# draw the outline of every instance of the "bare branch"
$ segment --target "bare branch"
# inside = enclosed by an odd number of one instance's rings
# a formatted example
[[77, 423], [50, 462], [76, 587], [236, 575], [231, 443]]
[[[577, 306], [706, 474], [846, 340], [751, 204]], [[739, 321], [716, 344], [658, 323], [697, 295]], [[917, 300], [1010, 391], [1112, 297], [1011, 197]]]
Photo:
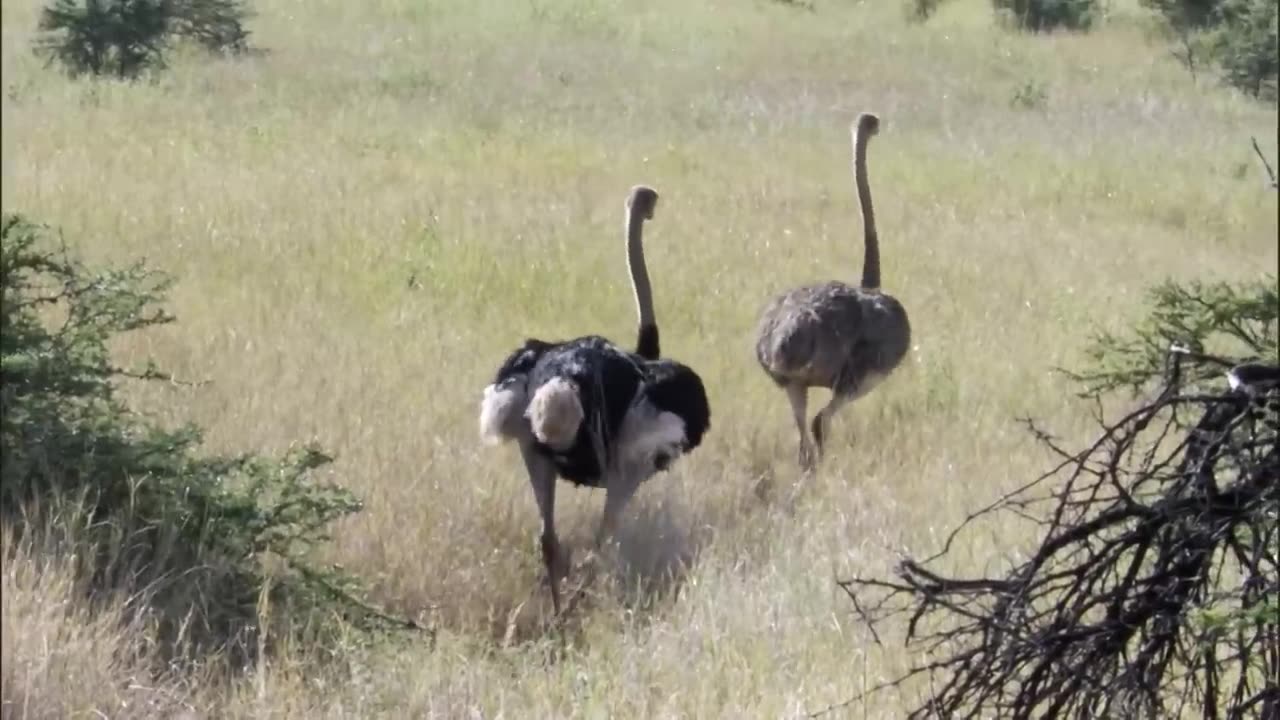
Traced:
[[1272, 189], [1280, 189], [1280, 184], [1277, 183], [1277, 178], [1271, 167], [1260, 148], [1256, 138], [1251, 137], [1252, 146], [1262, 163]]
[[[1280, 674], [1280, 637], [1271, 598], [1280, 586], [1276, 520], [1280, 499], [1280, 386], [1233, 378], [1230, 387], [1207, 392], [1201, 380], [1214, 376], [1205, 366], [1241, 371], [1246, 365], [1182, 348], [1171, 348], [1163, 380], [1155, 396], [1113, 422], [1099, 415], [1100, 436], [1083, 451], [1071, 452], [1028, 420], [1033, 435], [1061, 460], [1054, 469], [967, 517], [945, 541], [943, 550], [925, 561], [903, 560], [892, 579], [855, 578], [838, 582], [879, 645], [887, 622], [905, 622], [905, 644], [919, 647], [923, 659], [898, 676], [815, 715], [849, 707], [887, 689], [922, 693], [909, 718], [1168, 716], [1198, 708], [1214, 717], [1242, 717], [1267, 704], [1276, 687], [1267, 680]], [[999, 514], [1033, 519], [1045, 528], [1037, 548], [998, 577], [951, 578], [926, 567], [949, 551], [959, 534], [980, 517]], [[1251, 362], [1251, 377], [1276, 378], [1280, 366]]]

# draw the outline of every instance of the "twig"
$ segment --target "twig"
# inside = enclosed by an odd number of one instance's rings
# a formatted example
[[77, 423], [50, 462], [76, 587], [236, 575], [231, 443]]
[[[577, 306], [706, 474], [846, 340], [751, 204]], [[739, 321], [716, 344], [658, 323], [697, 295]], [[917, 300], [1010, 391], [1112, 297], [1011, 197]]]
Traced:
[[1280, 184], [1278, 184], [1276, 176], [1260, 148], [1256, 138], [1251, 136], [1252, 145], [1259, 158], [1262, 163], [1272, 189], [1280, 189]]
[[435, 628], [421, 626], [414, 620], [393, 616], [373, 606], [330, 582], [318, 573], [301, 565], [295, 565], [296, 569], [310, 582], [314, 583], [328, 592], [336, 599], [349, 606], [356, 608], [370, 616], [397, 628], [425, 632], [434, 641], [436, 633]]

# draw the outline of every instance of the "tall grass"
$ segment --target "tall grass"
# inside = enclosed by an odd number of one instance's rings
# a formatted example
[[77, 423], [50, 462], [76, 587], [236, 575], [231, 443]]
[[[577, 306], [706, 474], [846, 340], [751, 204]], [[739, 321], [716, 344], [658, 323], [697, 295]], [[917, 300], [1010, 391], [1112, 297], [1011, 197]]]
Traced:
[[[348, 655], [317, 666], [303, 647], [286, 653], [249, 677], [202, 684], [184, 697], [198, 715], [303, 717], [792, 717], [837, 702], [901, 667], [915, 650], [875, 649], [832, 579], [889, 568], [900, 548], [926, 549], [980, 502], [1039, 472], [1048, 459], [1019, 428], [1017, 417], [1033, 415], [1070, 437], [1086, 429], [1087, 410], [1053, 369], [1079, 359], [1092, 329], [1119, 329], [1139, 314], [1140, 292], [1161, 278], [1245, 279], [1277, 265], [1276, 195], [1263, 189], [1248, 140], [1274, 138], [1277, 112], [1204, 82], [1197, 85], [1147, 33], [1145, 17], [1130, 2], [1089, 35], [1010, 34], [997, 27], [983, 0], [952, 0], [925, 25], [906, 20], [900, 6], [820, 2], [815, 13], [771, 2], [256, 2], [252, 41], [270, 51], [238, 62], [181, 58], [151, 83], [70, 82], [28, 52], [38, 4], [4, 4], [2, 204], [63, 228], [89, 260], [145, 257], [178, 276], [171, 307], [180, 321], [122, 344], [121, 363], [151, 357], [178, 377], [212, 383], [197, 389], [134, 388], [132, 401], [174, 422], [191, 418], [208, 429], [211, 448], [275, 451], [314, 438], [338, 455], [333, 472], [366, 501], [366, 509], [338, 532], [331, 559], [357, 571], [392, 610], [430, 622], [438, 631], [436, 643], [350, 646]], [[646, 234], [665, 351], [700, 370], [713, 403], [713, 430], [706, 443], [640, 492], [625, 522], [619, 556], [605, 559], [589, 586], [566, 644], [541, 621], [549, 608], [535, 539], [536, 511], [513, 449], [485, 450], [474, 428], [479, 392], [503, 356], [526, 336], [560, 338], [593, 331], [629, 342], [633, 321], [622, 248], [623, 200], [631, 184], [650, 183], [663, 197]], [[795, 438], [785, 399], [757, 368], [749, 350], [757, 312], [767, 298], [789, 285], [859, 275], [861, 251], [847, 124], [862, 109], [882, 115], [882, 133], [869, 151], [888, 289], [903, 301], [912, 317], [917, 343], [899, 373], [839, 416], [826, 463], [793, 507], [762, 499], [756, 489], [788, 490], [796, 479]], [[35, 550], [6, 552], [4, 705], [15, 717], [62, 716], [43, 682], [78, 682], [89, 701], [114, 702], [120, 665], [141, 630], [111, 624], [111, 608], [76, 608], [69, 597], [33, 588], [75, 580], [56, 559]], [[576, 555], [582, 556], [602, 503], [602, 493], [560, 486], [559, 523]], [[1024, 528], [998, 527], [959, 557], [975, 571], [1027, 546]], [[7, 661], [44, 656], [43, 672], [17, 675]], [[866, 708], [868, 718], [897, 716], [896, 698]], [[1029, 82], [1044, 96], [1033, 106], [1012, 100]], [[68, 597], [55, 614], [42, 598]]]
[[32, 532], [19, 539], [6, 529], [0, 539], [4, 568], [0, 576], [0, 626], [4, 638], [0, 646], [0, 677], [4, 681], [0, 715], [6, 718], [63, 718], [84, 716], [95, 710], [110, 717], [165, 718], [196, 708], [189, 702], [196, 676], [155, 672], [160, 665], [154, 628], [128, 606], [139, 598], [117, 595], [88, 602], [84, 575], [78, 571], [76, 553], [67, 550], [81, 547], [77, 519], [56, 514], [57, 521], [37, 540]]

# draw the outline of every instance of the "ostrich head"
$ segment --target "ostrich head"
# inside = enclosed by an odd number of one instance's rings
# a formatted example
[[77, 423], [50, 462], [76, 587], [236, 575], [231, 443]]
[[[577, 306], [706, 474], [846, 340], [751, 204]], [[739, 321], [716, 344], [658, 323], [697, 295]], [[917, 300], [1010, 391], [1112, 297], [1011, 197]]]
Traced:
[[632, 189], [626, 206], [646, 220], [652, 220], [659, 196], [653, 188], [643, 185], [636, 185]]
[[860, 136], [867, 137], [871, 137], [879, 133], [881, 123], [879, 118], [876, 114], [864, 112], [859, 115], [856, 121], [855, 126], [856, 131]]

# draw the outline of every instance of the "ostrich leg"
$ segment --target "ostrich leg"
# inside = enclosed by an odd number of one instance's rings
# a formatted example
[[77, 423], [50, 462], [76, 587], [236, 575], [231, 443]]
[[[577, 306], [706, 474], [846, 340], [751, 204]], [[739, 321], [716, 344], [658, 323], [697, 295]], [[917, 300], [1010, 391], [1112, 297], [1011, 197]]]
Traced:
[[554, 466], [550, 460], [536, 453], [531, 443], [524, 441], [521, 445], [521, 452], [534, 492], [542, 522], [541, 539], [541, 548], [550, 583], [554, 611], [558, 616], [561, 609], [559, 582], [565, 574], [565, 563], [554, 525], [554, 509], [556, 474]]

